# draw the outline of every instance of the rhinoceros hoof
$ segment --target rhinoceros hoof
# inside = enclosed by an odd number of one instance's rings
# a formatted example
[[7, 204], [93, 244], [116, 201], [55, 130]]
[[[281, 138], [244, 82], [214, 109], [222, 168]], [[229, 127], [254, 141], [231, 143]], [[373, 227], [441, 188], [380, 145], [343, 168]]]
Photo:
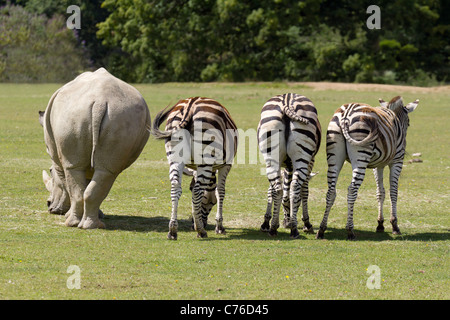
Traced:
[[79, 223], [78, 228], [85, 229], [94, 229], [98, 228], [101, 229], [105, 229], [105, 224], [101, 221], [99, 219], [95, 219], [87, 218], [85, 219], [84, 219]]
[[80, 219], [73, 215], [69, 215], [66, 219], [65, 224], [66, 226], [71, 227], [77, 227], [79, 225], [80, 221]]

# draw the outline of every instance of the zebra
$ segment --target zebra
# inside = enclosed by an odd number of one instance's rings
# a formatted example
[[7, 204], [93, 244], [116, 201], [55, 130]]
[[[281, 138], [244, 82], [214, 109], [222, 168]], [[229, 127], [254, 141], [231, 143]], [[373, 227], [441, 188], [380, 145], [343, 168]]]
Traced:
[[385, 190], [383, 184], [383, 168], [388, 165], [390, 169], [389, 179], [390, 183], [391, 213], [390, 221], [393, 229], [393, 234], [401, 234], [397, 220], [397, 205], [398, 181], [402, 168], [406, 145], [406, 134], [409, 123], [409, 113], [415, 110], [418, 105], [419, 99], [404, 106], [402, 97], [396, 96], [389, 103], [379, 98], [380, 106], [375, 108], [363, 103], [352, 103], [343, 105], [336, 110], [329, 124], [326, 136], [326, 146], [328, 169], [327, 175], [328, 189], [326, 197], [326, 210], [316, 237], [321, 240], [327, 227], [328, 216], [336, 196], [336, 184], [339, 173], [346, 159], [352, 165], [352, 180], [348, 190], [347, 200], [348, 206], [347, 231], [349, 240], [355, 239], [353, 220], [353, 209], [358, 190], [364, 179], [366, 168], [372, 168], [374, 173], [377, 186], [378, 216], [378, 225], [375, 231], [384, 232], [383, 204], [385, 197]]
[[[217, 203], [216, 223], [215, 232], [219, 234], [226, 234], [223, 225], [223, 204], [225, 193], [225, 184], [227, 176], [231, 169], [233, 159], [237, 149], [238, 138], [236, 125], [226, 108], [216, 101], [205, 97], [192, 97], [178, 101], [173, 107], [167, 107], [158, 113], [153, 122], [152, 135], [158, 139], [165, 139], [165, 147], [169, 165], [169, 175], [171, 183], [171, 192], [172, 210], [169, 225], [168, 239], [177, 240], [178, 223], [177, 218], [178, 202], [182, 192], [181, 182], [183, 173], [194, 177], [191, 184], [192, 198], [192, 212], [194, 228], [197, 232], [197, 236], [202, 238], [207, 237], [206, 227], [207, 217], [212, 207]], [[160, 131], [159, 126], [167, 119], [165, 131]]]
[[[281, 204], [283, 205], [284, 217], [283, 226], [291, 229], [290, 237], [295, 239], [300, 236], [297, 227], [297, 212], [301, 201], [303, 213], [302, 219], [304, 224], [303, 231], [313, 233], [313, 228], [309, 220], [307, 204], [308, 194], [308, 186], [315, 158], [320, 146], [321, 138], [321, 128], [318, 118], [317, 110], [311, 100], [304, 96], [293, 93], [287, 93], [272, 97], [262, 106], [261, 117], [257, 130], [259, 147], [266, 163], [266, 174], [270, 183], [267, 194], [267, 206], [261, 230], [275, 236], [279, 227], [279, 215]], [[283, 177], [280, 171], [284, 166]]]

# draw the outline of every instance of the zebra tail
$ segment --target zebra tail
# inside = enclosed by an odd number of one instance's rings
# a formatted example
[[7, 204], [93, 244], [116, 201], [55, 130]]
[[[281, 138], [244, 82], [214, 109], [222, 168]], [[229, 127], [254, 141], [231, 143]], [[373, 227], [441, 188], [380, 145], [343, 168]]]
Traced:
[[99, 138], [101, 127], [101, 125], [107, 111], [107, 103], [103, 104], [98, 104], [94, 102], [92, 106], [91, 112], [92, 124], [92, 143], [91, 164], [91, 168], [95, 168], [94, 157]]
[[291, 120], [307, 124], [309, 123], [309, 120], [301, 116], [299, 116], [291, 106], [285, 106], [284, 108], [284, 112]]
[[373, 142], [377, 139], [378, 135], [378, 131], [375, 127], [370, 132], [363, 140], [358, 141], [352, 138], [349, 133], [349, 120], [346, 118], [342, 119], [340, 124], [342, 131], [343, 134], [346, 140], [351, 144], [355, 146], [361, 146], [369, 144]]
[[195, 170], [185, 167], [183, 169], [183, 174], [185, 174], [187, 176], [194, 176], [195, 172]]
[[166, 120], [169, 114], [172, 110], [174, 107], [169, 108], [169, 106], [166, 107], [166, 108], [159, 112], [156, 116], [153, 121], [153, 125], [151, 129], [151, 134], [157, 139], [166, 139], [171, 137], [173, 133], [173, 130], [167, 131], [163, 131], [159, 129], [160, 125]]

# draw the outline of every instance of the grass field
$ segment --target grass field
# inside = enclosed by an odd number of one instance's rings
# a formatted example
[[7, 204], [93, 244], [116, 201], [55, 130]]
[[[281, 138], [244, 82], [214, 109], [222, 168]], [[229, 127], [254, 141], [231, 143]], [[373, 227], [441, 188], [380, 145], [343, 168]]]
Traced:
[[[408, 133], [407, 155], [399, 186], [398, 218], [402, 235], [392, 236], [389, 221], [389, 198], [385, 199], [386, 233], [376, 233], [377, 206], [373, 174], [368, 171], [355, 206], [354, 222], [357, 241], [346, 241], [346, 195], [350, 177], [350, 165], [344, 165], [338, 184], [338, 195], [330, 216], [324, 240], [316, 240], [313, 234], [302, 234], [300, 239], [290, 240], [288, 230], [280, 228], [278, 237], [272, 238], [258, 230], [265, 211], [268, 180], [261, 173], [262, 164], [236, 164], [228, 176], [224, 211], [224, 223], [227, 235], [215, 235], [211, 216], [207, 239], [196, 239], [196, 233], [190, 230], [190, 203], [189, 180], [185, 179], [179, 212], [180, 224], [177, 242], [166, 240], [170, 215], [170, 186], [163, 142], [150, 138], [140, 158], [119, 176], [102, 207], [107, 228], [102, 230], [84, 230], [64, 227], [64, 217], [49, 214], [46, 205], [48, 194], [42, 181], [41, 171], [49, 168], [51, 161], [45, 150], [43, 131], [38, 122], [38, 110], [44, 110], [51, 95], [60, 85], [28, 85], [0, 84], [0, 299], [311, 299], [450, 299], [449, 233], [450, 229], [450, 191], [449, 114], [450, 88], [423, 88], [363, 85], [297, 84], [281, 83], [237, 83], [136, 85], [148, 103], [152, 117], [162, 108], [182, 98], [198, 95], [214, 98], [226, 106], [241, 130], [256, 129], [261, 108], [265, 101], [277, 93], [294, 92], [308, 96], [316, 105], [323, 130], [323, 141], [314, 169], [318, 174], [310, 183], [310, 220], [317, 231], [325, 209], [326, 177], [325, 131], [333, 112], [343, 103], [362, 102], [375, 105], [380, 97], [386, 100], [401, 94], [406, 103], [420, 98], [419, 107], [410, 115], [411, 123]], [[366, 284], [370, 275], [367, 271], [372, 264], [380, 269], [380, 289], [369, 289]], [[66, 282], [74, 274], [66, 272], [71, 265], [79, 266], [80, 289], [69, 289]], [[416, 151], [422, 153], [422, 163], [406, 163]]]

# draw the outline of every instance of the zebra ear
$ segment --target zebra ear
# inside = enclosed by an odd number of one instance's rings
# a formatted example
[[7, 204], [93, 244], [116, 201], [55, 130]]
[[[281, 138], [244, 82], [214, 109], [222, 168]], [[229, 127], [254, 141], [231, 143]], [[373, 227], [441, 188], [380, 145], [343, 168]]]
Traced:
[[388, 108], [386, 107], [388, 107], [388, 103], [383, 100], [384, 99], [379, 98], [379, 100], [380, 106]]
[[419, 103], [419, 99], [415, 100], [415, 101], [408, 104], [404, 107], [407, 112], [409, 113], [414, 111], [417, 107]]

